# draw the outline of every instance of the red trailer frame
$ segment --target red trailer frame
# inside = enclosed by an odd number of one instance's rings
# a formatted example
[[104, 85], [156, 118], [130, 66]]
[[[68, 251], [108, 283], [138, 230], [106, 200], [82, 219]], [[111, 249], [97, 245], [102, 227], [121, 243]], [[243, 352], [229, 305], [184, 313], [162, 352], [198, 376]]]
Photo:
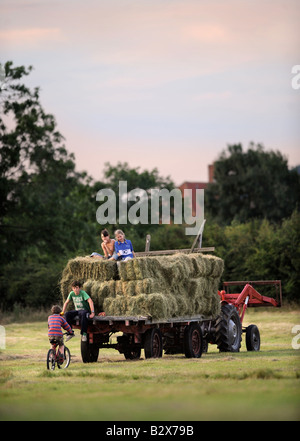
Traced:
[[[270, 306], [277, 307], [281, 307], [282, 303], [282, 295], [281, 280], [270, 280], [268, 281], [243, 281], [223, 282], [223, 290], [217, 292], [221, 298], [221, 302], [225, 302], [234, 305], [238, 311], [240, 318], [242, 324], [247, 307], [266, 307]], [[261, 295], [252, 285], [267, 285], [275, 287], [275, 298]], [[244, 285], [243, 290], [239, 293], [229, 293], [229, 287], [239, 285]]]
[[[260, 350], [260, 335], [256, 325], [251, 325], [242, 329], [242, 324], [247, 307], [267, 306], [280, 307], [282, 303], [281, 280], [272, 281], [236, 281], [223, 283], [223, 290], [219, 291], [221, 306], [221, 311], [218, 317], [206, 317], [199, 315], [173, 318], [166, 320], [154, 320], [150, 317], [139, 316], [135, 317], [105, 316], [96, 316], [89, 320], [88, 333], [88, 338], [86, 342], [81, 342], [81, 354], [84, 362], [93, 362], [97, 361], [100, 348], [113, 348], [124, 354], [126, 359], [138, 359], [142, 348], [144, 349], [146, 358], [162, 356], [163, 348], [168, 354], [184, 353], [186, 357], [198, 358], [207, 351], [208, 343], [216, 344], [221, 352], [238, 352], [241, 346], [242, 332], [246, 332], [246, 344], [247, 350], [256, 351]], [[150, 251], [150, 235], [147, 234], [145, 252], [136, 253], [137, 256], [172, 254], [179, 252], [186, 253], [214, 251], [214, 247], [208, 248], [202, 248], [202, 236], [205, 220], [204, 220], [196, 237], [191, 249], [158, 251]], [[252, 285], [267, 285], [274, 286], [276, 290], [275, 298], [261, 295]], [[235, 293], [229, 293], [229, 287], [239, 285], [244, 286], [241, 292]], [[110, 343], [110, 335], [122, 332], [123, 336], [118, 336], [115, 344]], [[75, 328], [80, 329], [78, 316], [73, 324]], [[199, 248], [195, 248], [198, 241], [199, 241]]]
[[[146, 358], [153, 357], [161, 357], [164, 348], [167, 354], [184, 353], [188, 357], [201, 357], [202, 352], [207, 352], [208, 343], [217, 344], [220, 351], [238, 352], [241, 346], [242, 332], [246, 332], [246, 342], [247, 350], [260, 350], [260, 339], [258, 327], [252, 324], [246, 328], [242, 328], [242, 324], [247, 307], [262, 307], [266, 306], [281, 307], [282, 301], [281, 280], [274, 281], [245, 281], [223, 282], [223, 290], [219, 291], [221, 305], [221, 314], [217, 317], [207, 317], [200, 315], [173, 318], [166, 320], [154, 320], [150, 317], [137, 316], [97, 316], [89, 320], [88, 333], [88, 339], [86, 343], [80, 343], [83, 362], [90, 362], [97, 361], [100, 348], [113, 348], [124, 354], [127, 359], [140, 358], [141, 349], [144, 348]], [[252, 285], [270, 285], [276, 289], [275, 298], [261, 295]], [[229, 287], [243, 285], [242, 291], [237, 293], [229, 293]], [[117, 337], [117, 343], [110, 343], [110, 335], [122, 332], [123, 336]], [[80, 328], [78, 316], [74, 323], [74, 328]]]

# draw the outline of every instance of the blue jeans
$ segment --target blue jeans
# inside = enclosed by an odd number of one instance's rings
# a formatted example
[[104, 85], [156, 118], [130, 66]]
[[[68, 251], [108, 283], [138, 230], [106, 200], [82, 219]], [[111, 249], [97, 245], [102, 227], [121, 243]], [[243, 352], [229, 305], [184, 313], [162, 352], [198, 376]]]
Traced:
[[66, 312], [65, 316], [66, 320], [72, 328], [72, 323], [75, 317], [78, 316], [79, 316], [79, 321], [81, 329], [81, 336], [83, 333], [87, 333], [88, 322], [87, 318], [88, 320], [89, 313], [85, 310], [74, 310]]

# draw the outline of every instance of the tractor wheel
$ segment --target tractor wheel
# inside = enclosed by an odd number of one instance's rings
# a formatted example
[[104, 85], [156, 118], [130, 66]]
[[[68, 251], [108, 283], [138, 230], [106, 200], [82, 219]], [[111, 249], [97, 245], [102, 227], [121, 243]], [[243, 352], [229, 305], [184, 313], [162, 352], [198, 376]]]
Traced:
[[147, 330], [145, 334], [144, 347], [145, 357], [148, 358], [158, 358], [162, 357], [162, 353], [163, 347], [161, 331], [159, 329], [155, 328], [150, 328], [152, 329]]
[[94, 344], [89, 343], [88, 339], [86, 342], [81, 341], [81, 354], [83, 363], [86, 363], [97, 362], [99, 353], [99, 347]]
[[253, 325], [249, 325], [246, 329], [246, 345], [247, 351], [259, 351], [260, 349], [260, 335], [259, 330], [257, 326], [252, 324]]
[[185, 356], [188, 358], [200, 358], [202, 354], [203, 350], [203, 340], [202, 331], [198, 323], [193, 323], [185, 327], [184, 334], [184, 346]]
[[221, 312], [220, 316], [216, 319], [216, 341], [218, 348], [220, 352], [239, 352], [241, 346], [242, 334], [242, 328], [240, 319], [237, 310], [234, 306], [230, 304], [224, 303], [221, 308]]

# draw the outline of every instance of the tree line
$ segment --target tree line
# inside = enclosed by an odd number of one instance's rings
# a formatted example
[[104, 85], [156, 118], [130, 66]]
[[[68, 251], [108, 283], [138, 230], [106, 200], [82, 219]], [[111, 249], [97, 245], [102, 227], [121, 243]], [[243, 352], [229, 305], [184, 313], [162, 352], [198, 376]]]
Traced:
[[[75, 156], [66, 149], [63, 136], [58, 132], [55, 117], [47, 113], [41, 105], [39, 87], [32, 90], [25, 85], [25, 78], [33, 69], [7, 62], [0, 65], [0, 159], [0, 308], [4, 310], [12, 308], [14, 304], [35, 307], [47, 307], [60, 298], [59, 283], [62, 271], [69, 259], [79, 255], [88, 255], [94, 251], [100, 251], [100, 230], [106, 226], [111, 233], [119, 226], [133, 242], [135, 251], [144, 251], [146, 234], [151, 234], [151, 250], [189, 248], [195, 237], [185, 236], [185, 226], [172, 223], [168, 225], [118, 225], [118, 217], [115, 225], [100, 226], [96, 220], [97, 201], [96, 196], [99, 189], [112, 188], [118, 196], [119, 181], [127, 181], [128, 191], [138, 188], [148, 190], [155, 188], [173, 190], [175, 186], [171, 178], [161, 176], [158, 169], [148, 170], [133, 168], [127, 163], [105, 164], [103, 171], [103, 181], [95, 181], [86, 173], [76, 171]], [[246, 151], [239, 144], [228, 146], [215, 163], [215, 179], [205, 192], [205, 214], [206, 222], [202, 246], [215, 246], [215, 254], [225, 260], [224, 280], [261, 279], [282, 279], [284, 296], [292, 300], [298, 300], [297, 286], [299, 281], [299, 240], [300, 218], [298, 205], [300, 184], [298, 170], [290, 170], [286, 158], [279, 152], [267, 151], [260, 145], [251, 144]]]

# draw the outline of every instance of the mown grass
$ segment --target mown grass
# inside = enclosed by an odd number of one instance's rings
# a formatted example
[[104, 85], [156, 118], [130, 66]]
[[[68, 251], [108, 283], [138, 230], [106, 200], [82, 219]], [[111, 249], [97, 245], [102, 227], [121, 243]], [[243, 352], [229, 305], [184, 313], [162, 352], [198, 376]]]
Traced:
[[0, 351], [0, 420], [75, 420], [136, 421], [140, 420], [155, 421], [243, 420], [300, 420], [300, 350], [292, 349], [292, 327], [300, 323], [300, 310], [271, 309], [266, 310], [248, 310], [245, 325], [254, 323], [260, 328], [262, 343], [260, 352], [246, 352], [244, 341], [240, 353], [219, 353], [214, 345], [210, 345], [208, 353], [203, 355], [201, 359], [187, 359], [182, 355], [164, 355], [162, 359], [145, 359], [143, 352], [140, 361], [126, 361], [123, 356], [113, 349], [101, 350], [98, 362], [91, 364], [81, 363], [79, 335], [67, 343], [73, 357], [68, 370], [49, 372], [46, 368], [46, 355], [48, 346], [46, 322], [5, 324], [7, 349]]

